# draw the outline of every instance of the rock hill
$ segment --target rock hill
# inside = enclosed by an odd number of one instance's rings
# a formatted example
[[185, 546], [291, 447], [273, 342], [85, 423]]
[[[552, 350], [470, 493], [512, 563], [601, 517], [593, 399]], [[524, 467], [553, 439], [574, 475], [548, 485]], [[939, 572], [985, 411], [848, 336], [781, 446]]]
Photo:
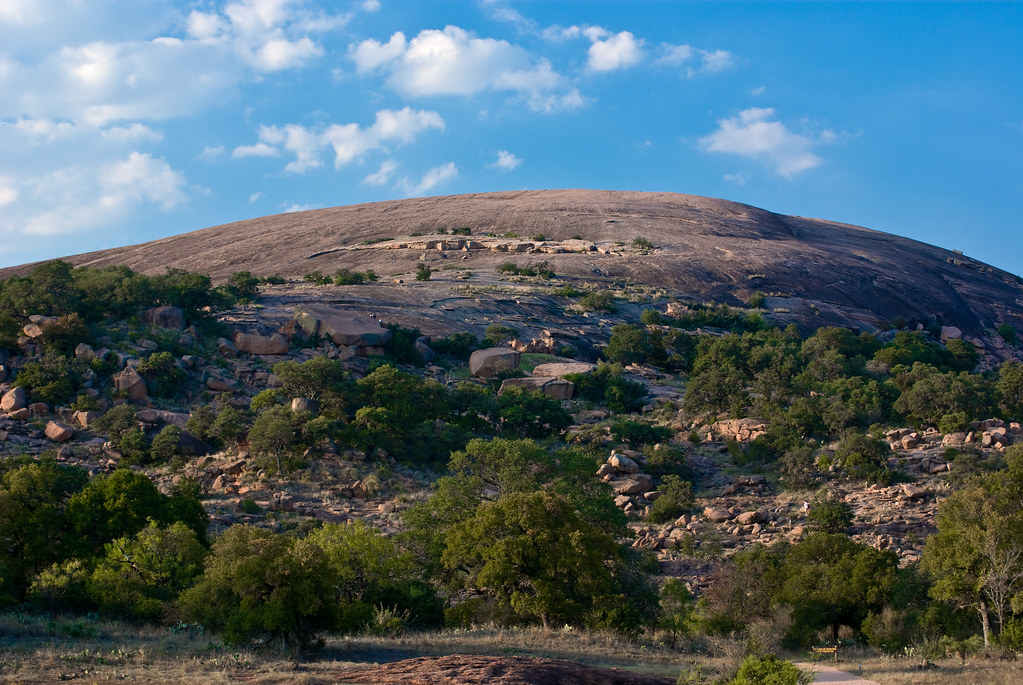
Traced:
[[[1001, 324], [1023, 324], [1023, 285], [1018, 277], [952, 251], [869, 229], [821, 220], [781, 215], [739, 203], [682, 194], [585, 190], [543, 190], [463, 195], [391, 201], [268, 216], [200, 230], [142, 244], [67, 257], [73, 264], [97, 267], [121, 263], [147, 275], [172, 268], [204, 272], [221, 281], [236, 271], [296, 278], [315, 270], [332, 275], [338, 268], [373, 269], [389, 284], [424, 260], [450, 272], [459, 269], [492, 274], [495, 266], [510, 259], [522, 263], [544, 259], [559, 276], [600, 283], [639, 283], [683, 299], [740, 304], [755, 291], [765, 292], [773, 323], [796, 322], [807, 331], [828, 323], [873, 331], [892, 321], [922, 321], [957, 327], [976, 344]], [[401, 288], [374, 289], [375, 308], [429, 308], [444, 299], [438, 291], [430, 302], [410, 300]], [[28, 266], [0, 270], [0, 278], [27, 271]]]

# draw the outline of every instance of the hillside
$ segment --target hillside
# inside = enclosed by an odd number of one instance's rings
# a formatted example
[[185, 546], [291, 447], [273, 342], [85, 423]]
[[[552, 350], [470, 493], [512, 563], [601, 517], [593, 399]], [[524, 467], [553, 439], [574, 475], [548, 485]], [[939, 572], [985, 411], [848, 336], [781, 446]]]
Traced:
[[[423, 248], [424, 240], [406, 242], [407, 247], [396, 249], [382, 241], [433, 235], [467, 227], [475, 239], [485, 236], [545, 237], [550, 244], [580, 238], [595, 244], [592, 249], [569, 251], [538, 241], [519, 257], [547, 260], [557, 274], [576, 278], [643, 283], [684, 299], [741, 303], [754, 291], [766, 292], [777, 323], [795, 322], [808, 332], [822, 325], [841, 325], [873, 332], [889, 321], [933, 321], [958, 328], [981, 343], [983, 331], [1023, 321], [1023, 287], [1016, 276], [950, 251], [878, 231], [826, 221], [783, 215], [728, 201], [680, 194], [583, 190], [541, 190], [409, 199], [274, 215], [195, 231], [138, 245], [67, 257], [76, 266], [126, 265], [148, 275], [175, 268], [208, 273], [218, 282], [238, 271], [297, 278], [316, 269], [330, 275], [339, 267], [376, 270], [381, 275], [409, 273], [424, 257], [448, 269], [490, 270], [510, 257], [507, 252], [475, 247], [445, 251]], [[617, 241], [628, 245], [639, 237], [656, 247], [649, 251], [613, 249]], [[32, 265], [0, 270], [0, 278], [27, 271]], [[384, 302], [392, 296], [376, 291]]]

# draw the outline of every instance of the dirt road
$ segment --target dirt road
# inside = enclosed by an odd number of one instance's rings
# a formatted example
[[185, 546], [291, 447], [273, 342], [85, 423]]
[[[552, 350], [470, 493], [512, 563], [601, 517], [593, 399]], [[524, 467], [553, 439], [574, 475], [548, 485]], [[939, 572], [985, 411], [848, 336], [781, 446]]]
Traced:
[[838, 669], [838, 668], [820, 663], [796, 663], [799, 668], [813, 671], [815, 675], [813, 683], [826, 683], [829, 685], [880, 685], [876, 681], [868, 680], [856, 675]]

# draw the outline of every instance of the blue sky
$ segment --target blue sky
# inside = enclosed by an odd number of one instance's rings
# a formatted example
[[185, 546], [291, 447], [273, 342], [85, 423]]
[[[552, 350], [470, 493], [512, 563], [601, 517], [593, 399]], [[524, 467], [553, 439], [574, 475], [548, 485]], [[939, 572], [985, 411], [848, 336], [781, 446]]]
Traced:
[[952, 248], [1020, 275], [1023, 269], [1023, 3], [617, 2], [214, 0], [4, 0], [0, 5], [0, 266], [138, 242], [236, 220], [294, 210], [412, 197], [514, 189], [591, 188], [682, 192], [731, 199], [779, 212], [853, 223]]

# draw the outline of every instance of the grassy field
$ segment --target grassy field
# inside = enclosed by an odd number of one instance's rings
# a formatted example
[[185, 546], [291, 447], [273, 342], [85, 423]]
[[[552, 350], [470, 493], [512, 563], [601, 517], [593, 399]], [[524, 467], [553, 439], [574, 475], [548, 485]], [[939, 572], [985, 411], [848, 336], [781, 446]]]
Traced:
[[[321, 651], [296, 656], [273, 649], [237, 649], [224, 644], [215, 636], [196, 629], [141, 626], [81, 617], [42, 618], [36, 615], [13, 613], [0, 617], [0, 681], [8, 683], [91, 682], [110, 680], [198, 685], [202, 683], [296, 683], [310, 685], [333, 682], [332, 675], [339, 671], [415, 657], [455, 654], [548, 657], [675, 678], [685, 670], [694, 669], [709, 681], [733, 669], [743, 657], [743, 643], [729, 640], [706, 640], [695, 649], [678, 650], [650, 641], [631, 642], [617, 635], [568, 630], [482, 628], [410, 634], [399, 637], [355, 636], [329, 639]], [[1023, 681], [1023, 662], [996, 659], [940, 660], [922, 670], [920, 658], [882, 658], [872, 649], [846, 650], [835, 666], [886, 685], [921, 685], [1014, 684]], [[808, 654], [783, 654], [787, 658], [804, 661]]]

